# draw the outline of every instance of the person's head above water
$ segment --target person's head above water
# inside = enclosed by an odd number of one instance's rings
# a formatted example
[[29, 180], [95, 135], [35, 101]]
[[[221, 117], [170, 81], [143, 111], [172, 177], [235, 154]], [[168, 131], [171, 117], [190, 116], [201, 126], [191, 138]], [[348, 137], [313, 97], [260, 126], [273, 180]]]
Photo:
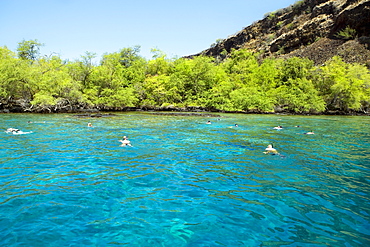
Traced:
[[275, 148], [274, 149], [272, 144], [271, 144], [269, 144], [265, 150], [265, 152], [263, 153], [268, 154], [278, 154], [277, 150]]

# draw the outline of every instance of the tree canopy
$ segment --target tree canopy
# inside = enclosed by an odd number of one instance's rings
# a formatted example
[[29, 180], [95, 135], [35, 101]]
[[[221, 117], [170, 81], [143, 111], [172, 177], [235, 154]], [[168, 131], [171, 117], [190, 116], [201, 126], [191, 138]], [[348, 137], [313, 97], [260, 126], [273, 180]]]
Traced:
[[24, 110], [40, 112], [51, 112], [70, 111], [77, 109], [92, 108], [110, 110], [118, 110], [130, 107], [144, 108], [177, 107], [199, 107], [209, 110], [255, 112], [270, 112], [283, 111], [295, 113], [320, 113], [328, 111], [357, 111], [368, 112], [370, 105], [370, 74], [366, 65], [345, 63], [340, 57], [334, 57], [324, 65], [316, 66], [308, 59], [295, 57], [287, 59], [268, 58], [261, 60], [258, 55], [246, 50], [235, 50], [224, 61], [215, 61], [212, 57], [198, 56], [192, 59], [181, 58], [169, 59], [164, 52], [154, 49], [152, 59], [148, 60], [139, 55], [140, 46], [124, 48], [116, 52], [103, 54], [99, 64], [93, 64], [92, 60], [96, 57], [95, 53], [87, 52], [75, 61], [64, 61], [58, 56], [40, 56], [39, 49], [42, 44], [35, 40], [20, 42], [16, 54], [5, 47], [0, 47], [0, 107], [17, 103]]
[[18, 43], [18, 47], [17, 49], [18, 53], [18, 57], [25, 60], [29, 60], [33, 61], [37, 59], [39, 55], [40, 47], [44, 45], [40, 43], [36, 40], [27, 40], [29, 41], [23, 40], [22, 42]]

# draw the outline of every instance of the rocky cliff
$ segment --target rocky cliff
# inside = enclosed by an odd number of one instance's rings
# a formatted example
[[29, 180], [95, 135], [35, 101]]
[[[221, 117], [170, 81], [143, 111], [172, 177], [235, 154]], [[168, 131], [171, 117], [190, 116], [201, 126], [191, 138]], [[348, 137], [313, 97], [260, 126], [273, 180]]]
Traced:
[[277, 57], [288, 57], [293, 56], [306, 57], [314, 60], [316, 64], [321, 64], [335, 55], [340, 55], [346, 62], [357, 62], [370, 65], [370, 0], [301, 0], [286, 8], [282, 9], [266, 14], [265, 18], [245, 28], [236, 34], [229, 37], [214, 44], [208, 49], [189, 57], [201, 55], [212, 56], [219, 59], [224, 59], [230, 53], [232, 49], [238, 49], [245, 48], [255, 52], [259, 52], [262, 57], [274, 56]]

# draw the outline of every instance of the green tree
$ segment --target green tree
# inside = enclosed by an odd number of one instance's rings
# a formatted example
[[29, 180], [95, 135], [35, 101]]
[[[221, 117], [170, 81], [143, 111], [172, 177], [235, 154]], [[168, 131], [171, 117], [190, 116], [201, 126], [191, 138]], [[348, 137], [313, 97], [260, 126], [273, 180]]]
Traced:
[[264, 91], [268, 91], [272, 90], [276, 88], [280, 81], [280, 67], [282, 63], [282, 59], [272, 59], [268, 58], [263, 60], [259, 67], [257, 68], [256, 69], [254, 74], [255, 80], [259, 88]]
[[297, 79], [310, 78], [313, 67], [314, 69], [314, 65], [313, 61], [306, 58], [293, 57], [285, 60], [283, 60], [282, 64], [278, 67], [280, 67], [280, 75], [279, 82], [280, 80], [280, 85], [285, 85], [290, 84], [288, 83], [292, 81], [289, 79]]
[[33, 100], [30, 102], [37, 111], [47, 111], [51, 112], [53, 111], [68, 110], [72, 109], [76, 105], [84, 102], [83, 96], [81, 90], [82, 86], [79, 81], [74, 81], [69, 72], [65, 62], [57, 56], [50, 57], [46, 57], [38, 60], [38, 63], [33, 64], [32, 81]]
[[118, 52], [104, 55], [100, 65], [94, 68], [94, 69], [89, 77], [89, 82], [84, 89], [84, 93], [89, 102], [102, 108], [114, 108], [118, 109], [123, 107], [132, 106], [136, 106], [138, 102], [137, 85], [142, 84], [145, 78], [146, 61], [138, 53], [139, 49], [138, 48], [125, 48]]
[[19, 41], [17, 50], [18, 52], [18, 57], [25, 60], [35, 61], [38, 57], [39, 56], [40, 48], [40, 47], [44, 45], [36, 40], [27, 40], [29, 41], [24, 40], [20, 42]]
[[180, 100], [180, 96], [177, 93], [177, 91], [170, 87], [169, 81], [170, 77], [166, 75], [163, 74], [159, 75], [146, 77], [143, 87], [145, 95], [143, 95], [141, 105], [144, 106], [154, 107], [171, 105]]
[[120, 56], [120, 60], [119, 61], [123, 66], [128, 67], [132, 66], [135, 61], [142, 59], [143, 58], [139, 55], [141, 47], [139, 46], [133, 46], [135, 47], [124, 48], [119, 52]]
[[259, 65], [257, 59], [257, 55], [247, 50], [242, 49], [240, 50], [232, 50], [230, 58], [226, 59], [222, 66], [226, 72], [230, 77], [231, 80], [236, 82], [240, 84], [240, 86], [245, 85], [255, 85], [256, 81], [255, 73]]
[[28, 61], [24, 60], [17, 59], [14, 53], [9, 50], [5, 47], [4, 48], [0, 47], [0, 97], [3, 102], [6, 103], [16, 100], [24, 99], [24, 101], [29, 101], [32, 97], [32, 87], [31, 74], [32, 66]]
[[81, 81], [83, 85], [86, 85], [88, 83], [90, 74], [92, 73], [95, 67], [93, 63], [93, 59], [96, 58], [96, 53], [86, 51], [84, 55], [81, 56], [81, 60], [78, 61], [79, 68], [78, 71], [79, 71], [78, 78], [79, 76], [78, 81]]
[[233, 104], [235, 110], [242, 111], [248, 111], [269, 112], [273, 112], [274, 102], [274, 98], [265, 91], [261, 91], [256, 87], [250, 86], [252, 87], [246, 87], [241, 88], [236, 90], [230, 93], [230, 97]]
[[[278, 60], [267, 59], [260, 64], [257, 58], [259, 55], [246, 50], [234, 50], [229, 58], [221, 65], [227, 73], [229, 79], [229, 83], [223, 85], [228, 85], [228, 87], [224, 87], [223, 92], [228, 91], [229, 104], [227, 104], [230, 110], [247, 111], [273, 111], [275, 100], [271, 91], [275, 89], [277, 84], [278, 78], [280, 75], [278, 68]], [[224, 94], [224, 99], [226, 99], [226, 95]]]
[[370, 77], [369, 70], [364, 65], [356, 64], [346, 64], [340, 57], [336, 56], [329, 62], [321, 68], [322, 72], [322, 80], [317, 84], [326, 101], [329, 109], [335, 110], [337, 109], [345, 111], [352, 110], [364, 110], [365, 106], [369, 104], [370, 100]]
[[170, 73], [170, 69], [173, 67], [172, 62], [172, 60], [168, 59], [167, 58], [166, 54], [161, 51], [156, 49], [152, 49], [153, 57], [154, 58], [148, 61], [146, 73], [152, 76], [166, 74]]
[[175, 90], [177, 92], [173, 95], [180, 95], [180, 99], [178, 103], [182, 105], [191, 105], [204, 106], [205, 102], [208, 100], [210, 92], [213, 86], [217, 84], [217, 77], [215, 77], [216, 69], [215, 71], [216, 66], [213, 62], [213, 58], [202, 56], [200, 56], [193, 59], [187, 59], [181, 58], [175, 61], [173, 71], [170, 75], [169, 85], [171, 90]]
[[230, 99], [230, 93], [238, 87], [234, 81], [230, 80], [230, 76], [229, 76], [221, 65], [214, 67], [213, 76], [215, 83], [209, 91], [208, 97], [203, 105], [209, 109], [215, 109], [227, 111], [231, 110], [235, 110], [232, 103]]
[[285, 85], [281, 86], [273, 91], [273, 93], [276, 99], [277, 106], [289, 111], [293, 112], [302, 113], [309, 112], [313, 113], [322, 112], [325, 110], [325, 103], [323, 99], [319, 96], [319, 92], [315, 88], [311, 80], [304, 78], [299, 78], [293, 79], [289, 78]]

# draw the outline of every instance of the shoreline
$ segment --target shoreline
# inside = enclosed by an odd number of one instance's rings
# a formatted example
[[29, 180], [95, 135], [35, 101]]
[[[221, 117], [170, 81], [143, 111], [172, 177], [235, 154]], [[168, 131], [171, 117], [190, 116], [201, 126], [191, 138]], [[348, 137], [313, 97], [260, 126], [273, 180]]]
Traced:
[[172, 107], [129, 107], [101, 109], [97, 108], [75, 109], [64, 110], [46, 111], [32, 111], [26, 110], [21, 107], [15, 107], [11, 109], [1, 109], [0, 114], [28, 113], [35, 114], [63, 114], [61, 113], [78, 114], [87, 117], [99, 117], [113, 114], [104, 114], [110, 112], [151, 112], [155, 114], [162, 115], [186, 115], [184, 116], [193, 115], [199, 115], [203, 116], [208, 115], [212, 115], [219, 113], [247, 114], [275, 115], [292, 115], [311, 116], [309, 115], [318, 116], [370, 116], [370, 113], [352, 111], [348, 112], [340, 111], [329, 111], [317, 113], [301, 113], [286, 111], [265, 112], [257, 111], [227, 111], [215, 109], [208, 109], [200, 107], [191, 106], [187, 107]]

